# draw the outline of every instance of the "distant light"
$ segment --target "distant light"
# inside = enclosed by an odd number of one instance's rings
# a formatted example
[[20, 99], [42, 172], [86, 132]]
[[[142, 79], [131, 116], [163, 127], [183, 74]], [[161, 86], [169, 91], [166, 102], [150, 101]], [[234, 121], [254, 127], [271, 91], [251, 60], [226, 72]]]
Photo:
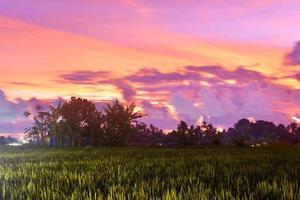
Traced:
[[19, 143], [10, 143], [7, 145], [12, 146], [19, 146], [23, 144]]
[[22, 144], [28, 144], [30, 142], [28, 140], [24, 139], [22, 139]]
[[300, 118], [299, 118], [295, 116], [291, 118], [297, 123], [300, 123]]

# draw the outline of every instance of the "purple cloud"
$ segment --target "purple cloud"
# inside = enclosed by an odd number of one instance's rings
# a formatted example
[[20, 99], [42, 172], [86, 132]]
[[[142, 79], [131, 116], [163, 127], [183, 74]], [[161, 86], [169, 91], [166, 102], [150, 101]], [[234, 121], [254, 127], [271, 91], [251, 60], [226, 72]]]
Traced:
[[294, 47], [292, 51], [285, 56], [285, 64], [293, 66], [298, 65], [300, 65], [300, 41], [298, 41]]
[[288, 87], [280, 86], [271, 81], [277, 79], [276, 77], [266, 76], [256, 71], [250, 70], [240, 67], [235, 70], [230, 71], [220, 66], [188, 66], [181, 69], [180, 72], [166, 73], [159, 72], [158, 70], [142, 70], [136, 74], [133, 74], [127, 79], [140, 84], [139, 90], [148, 92], [151, 98], [163, 92], [167, 95], [162, 100], [174, 106], [178, 118], [185, 120], [190, 123], [194, 123], [201, 117], [217, 125], [228, 127], [241, 118], [253, 117], [259, 119], [271, 120], [277, 123], [286, 123], [290, 122], [290, 111], [298, 107], [298, 97], [300, 94], [300, 90], [292, 90]]
[[[300, 111], [294, 108], [299, 107], [300, 91], [276, 84], [273, 81], [281, 78], [263, 75], [262, 73], [240, 67], [235, 70], [228, 70], [221, 66], [187, 66], [181, 68], [175, 72], [165, 73], [153, 68], [146, 68], [139, 71], [128, 76], [114, 79], [112, 75], [105, 78], [99, 81], [101, 74], [94, 72], [74, 73], [69, 75], [65, 81], [74, 81], [74, 78], [70, 79], [70, 77], [76, 77], [75, 82], [82, 81], [81, 84], [86, 84], [86, 81], [98, 84], [104, 83], [113, 85], [119, 88], [122, 93], [126, 101], [133, 101], [143, 108], [146, 113], [152, 113], [144, 120], [166, 129], [170, 129], [174, 127], [179, 119], [187, 121], [189, 123], [197, 123], [200, 118], [225, 127], [229, 127], [241, 118], [253, 117], [257, 119], [271, 120], [277, 123], [289, 123], [291, 112], [296, 113]], [[170, 105], [173, 109], [171, 113]]]
[[155, 84], [160, 82], [169, 81], [178, 81], [183, 80], [188, 78], [191, 79], [199, 78], [200, 77], [196, 74], [190, 74], [192, 73], [187, 74], [183, 71], [182, 73], [178, 72], [167, 73], [163, 73], [153, 68], [145, 68], [132, 75], [126, 78], [128, 79], [128, 80], [133, 82], [142, 83], [147, 84], [145, 83], [151, 84]]
[[142, 121], [149, 124], [151, 123], [156, 126], [162, 129], [172, 129], [178, 122], [176, 118], [172, 115], [166, 106], [162, 105], [154, 105], [149, 102], [150, 101], [143, 100], [145, 101], [140, 102], [140, 104], [143, 108], [145, 113], [147, 113], [147, 115], [146, 117], [142, 119]]
[[105, 84], [111, 84], [115, 86], [120, 89], [122, 93], [125, 100], [127, 101], [131, 101], [133, 96], [135, 96], [136, 92], [135, 90], [126, 80], [113, 78], [111, 73], [106, 71], [76, 71], [68, 73], [62, 74], [59, 75], [59, 79], [55, 81], [61, 82], [75, 84], [86, 84], [90, 85]]
[[66, 82], [78, 84], [95, 84], [96, 81], [108, 78], [110, 75], [110, 73], [105, 71], [76, 71], [74, 72], [73, 72], [62, 74], [59, 75], [59, 80]]
[[113, 81], [109, 82], [112, 84], [112, 83], [119, 88], [122, 92], [124, 100], [128, 101], [132, 101], [134, 96], [136, 95], [136, 90], [129, 84], [124, 81], [121, 80], [119, 81], [114, 80], [116, 81], [111, 82]]
[[[148, 115], [143, 122], [151, 123], [164, 129], [171, 129], [175, 127], [179, 120], [184, 120], [191, 124], [196, 124], [201, 118], [218, 126], [227, 127], [231, 126], [240, 118], [254, 117], [256, 119], [261, 119], [273, 121], [276, 123], [289, 123], [291, 120], [291, 116], [297, 116], [300, 112], [300, 90], [299, 90], [276, 84], [272, 80], [281, 79], [277, 77], [266, 76], [256, 71], [249, 70], [241, 67], [231, 71], [221, 66], [187, 66], [181, 68], [177, 72], [165, 73], [159, 71], [155, 69], [144, 69], [125, 77], [115, 78], [109, 72], [82, 71], [57, 75], [60, 81], [64, 81], [73, 84], [90, 84], [90, 86], [101, 84], [110, 84], [119, 88], [123, 95], [126, 102], [135, 102], [138, 106], [143, 108]], [[18, 99], [12, 102], [7, 99], [4, 93], [0, 89], [0, 133], [17, 133], [22, 132], [24, 128], [30, 125], [31, 121], [27, 119], [23, 116], [23, 112], [27, 110], [33, 112], [36, 105], [41, 105], [56, 104], [64, 99], [42, 100], [34, 98], [28, 100]], [[96, 104], [100, 110], [107, 101], [97, 101]], [[299, 79], [298, 74], [292, 76]]]

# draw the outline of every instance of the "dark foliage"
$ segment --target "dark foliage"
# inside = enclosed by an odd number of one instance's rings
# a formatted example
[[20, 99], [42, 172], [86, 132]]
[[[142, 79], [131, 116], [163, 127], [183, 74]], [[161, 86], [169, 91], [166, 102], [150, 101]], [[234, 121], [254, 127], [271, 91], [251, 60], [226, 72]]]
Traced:
[[[123, 146], [127, 145], [146, 146], [193, 146], [216, 145], [234, 145], [239, 146], [262, 145], [285, 143], [298, 143], [300, 140], [300, 125], [296, 123], [292, 123], [285, 127], [283, 124], [276, 125], [272, 122], [260, 120], [252, 122], [247, 119], [241, 119], [232, 127], [227, 130], [219, 131], [210, 123], [204, 122], [198, 125], [189, 125], [183, 121], [178, 124], [177, 129], [167, 133], [153, 125], [148, 125], [138, 120], [146, 115], [137, 111], [135, 104], [123, 105], [117, 100], [103, 107], [101, 111], [97, 110], [96, 106], [90, 101], [80, 98], [72, 97], [70, 100], [58, 105], [57, 107], [51, 106], [46, 111], [42, 106], [37, 106], [35, 115], [33, 117], [34, 122], [33, 126], [25, 130], [26, 136], [32, 140], [34, 144], [57, 146], [84, 146], [88, 145], [101, 146]], [[24, 114], [29, 117], [32, 113], [26, 112]]]

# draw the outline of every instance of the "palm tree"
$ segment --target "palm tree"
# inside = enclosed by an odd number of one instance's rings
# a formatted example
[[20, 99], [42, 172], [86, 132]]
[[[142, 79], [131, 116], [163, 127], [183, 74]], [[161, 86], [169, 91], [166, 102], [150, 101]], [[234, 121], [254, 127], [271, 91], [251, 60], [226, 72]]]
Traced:
[[[37, 115], [33, 117], [34, 122], [33, 126], [25, 129], [25, 133], [27, 138], [32, 138], [38, 142], [39, 144], [43, 144], [46, 142], [47, 132], [48, 134], [47, 128], [48, 130], [47, 123], [47, 116], [49, 113], [43, 111], [43, 107], [39, 105], [36, 106]], [[28, 117], [32, 114], [31, 113], [26, 111], [24, 114], [24, 115]]]
[[48, 128], [49, 135], [51, 139], [51, 145], [62, 145], [62, 136], [63, 132], [61, 131], [62, 127], [61, 129], [62, 124], [60, 123], [62, 119], [61, 110], [61, 103], [59, 103], [57, 107], [55, 107], [51, 105], [49, 107], [49, 111], [47, 114], [47, 119], [46, 121]]
[[137, 118], [138, 119], [144, 116], [146, 116], [142, 113], [137, 111], [135, 111], [136, 105], [134, 104], [133, 103], [127, 106], [122, 105], [118, 100], [116, 100], [111, 104], [107, 104], [105, 108], [104, 109], [104, 123], [103, 128], [106, 138], [108, 141], [109, 145], [122, 146], [126, 144], [128, 140], [129, 136], [130, 133], [134, 132], [134, 124], [138, 122]]

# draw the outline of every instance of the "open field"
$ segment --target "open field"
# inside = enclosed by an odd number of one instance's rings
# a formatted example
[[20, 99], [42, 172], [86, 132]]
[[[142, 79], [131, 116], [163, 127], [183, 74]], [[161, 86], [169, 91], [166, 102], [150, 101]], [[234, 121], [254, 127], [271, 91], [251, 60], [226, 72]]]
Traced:
[[134, 148], [90, 148], [58, 149], [44, 148], [0, 147], [0, 199], [139, 199], [276, 199], [300, 199], [300, 147], [295, 146], [291, 147], [245, 148], [218, 148], [184, 149]]

